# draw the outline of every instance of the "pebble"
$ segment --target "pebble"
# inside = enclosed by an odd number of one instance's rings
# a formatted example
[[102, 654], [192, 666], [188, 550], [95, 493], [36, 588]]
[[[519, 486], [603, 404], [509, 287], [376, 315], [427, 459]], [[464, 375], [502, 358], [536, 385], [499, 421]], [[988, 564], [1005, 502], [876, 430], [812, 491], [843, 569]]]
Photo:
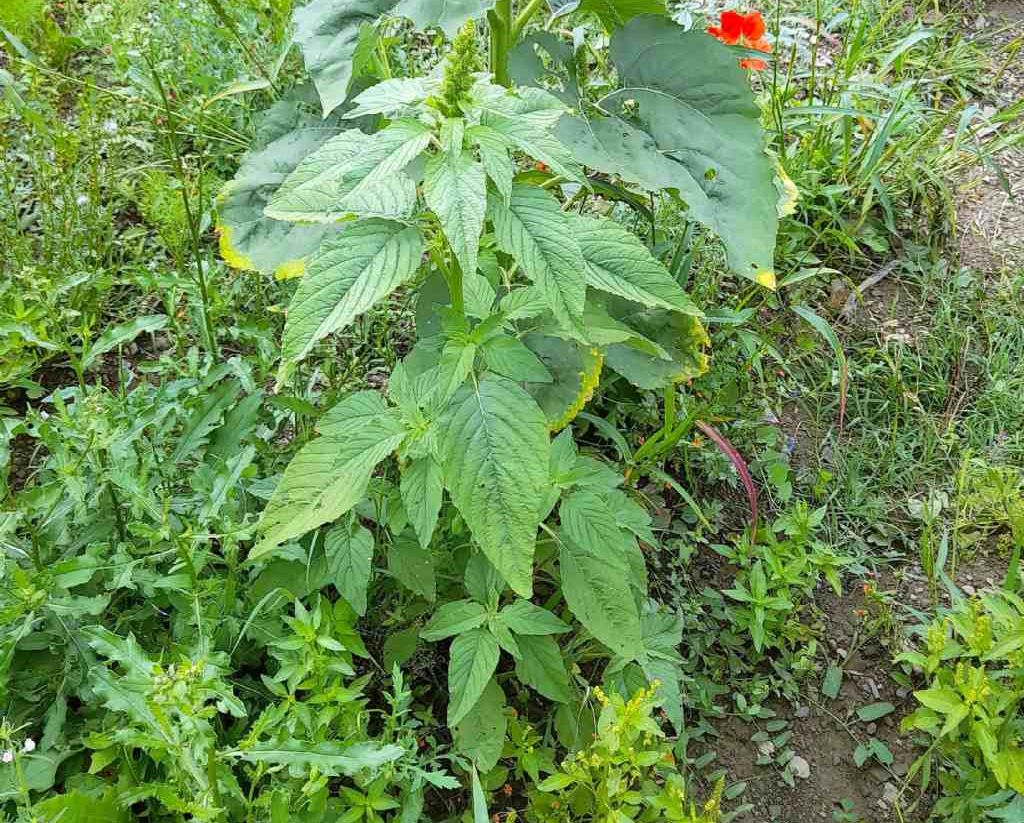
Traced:
[[804, 719], [808, 717], [810, 713], [809, 707], [805, 705], [799, 705], [795, 710], [795, 717], [799, 719]]
[[877, 730], [877, 724], [874, 722], [872, 722], [866, 725], [866, 732], [871, 735], [875, 734]]
[[788, 764], [794, 776], [801, 779], [809, 779], [811, 772], [810, 765], [806, 759], [798, 755], [794, 755], [790, 760]]
[[969, 584], [964, 584], [961, 589], [969, 596], [973, 596], [976, 594], [976, 590], [974, 586]]
[[886, 782], [883, 786], [882, 796], [878, 802], [879, 807], [886, 809], [892, 807], [897, 801], [899, 797], [899, 791], [897, 787], [890, 782]]
[[775, 746], [773, 742], [769, 740], [765, 741], [761, 741], [757, 743], [757, 749], [759, 753], [764, 756], [770, 756], [774, 754], [775, 750]]
[[832, 762], [833, 766], [837, 766], [841, 765], [843, 759], [841, 755], [834, 753], [832, 757]]

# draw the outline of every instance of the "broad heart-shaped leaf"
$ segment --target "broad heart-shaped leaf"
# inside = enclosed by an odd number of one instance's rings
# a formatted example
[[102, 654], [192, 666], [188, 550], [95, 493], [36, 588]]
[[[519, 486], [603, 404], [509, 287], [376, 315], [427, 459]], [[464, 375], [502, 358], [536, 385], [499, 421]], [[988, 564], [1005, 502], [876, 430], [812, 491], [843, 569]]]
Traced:
[[620, 656], [632, 660], [643, 652], [640, 616], [630, 581], [632, 574], [627, 556], [634, 538], [621, 530], [601, 497], [587, 490], [579, 490], [564, 498], [560, 507], [561, 532], [560, 565], [563, 592], [572, 611], [589, 632]]
[[592, 12], [600, 19], [606, 30], [611, 31], [626, 24], [632, 18], [642, 15], [666, 15], [666, 9], [664, 0], [580, 0], [577, 10]]
[[424, 198], [428, 207], [435, 213], [463, 273], [475, 274], [477, 269], [477, 255], [486, 212], [486, 178], [483, 166], [465, 152], [452, 153], [447, 152], [434, 156], [427, 162], [423, 186]]
[[374, 543], [372, 534], [364, 527], [356, 523], [342, 523], [331, 529], [325, 539], [325, 552], [332, 580], [336, 588], [356, 613], [361, 616], [365, 614], [367, 603], [367, 590], [370, 580]]
[[612, 317], [621, 321], [663, 349], [669, 356], [668, 360], [651, 354], [634, 345], [616, 344], [608, 346], [604, 353], [607, 365], [639, 388], [651, 390], [696, 378], [708, 370], [708, 358], [705, 349], [709, 342], [707, 332], [696, 317], [658, 309], [645, 309], [629, 301], [611, 300], [606, 305]]
[[372, 390], [353, 393], [331, 409], [318, 426], [321, 435], [300, 449], [286, 469], [260, 519], [257, 530], [264, 536], [249, 555], [253, 559], [269, 552], [282, 542], [299, 536], [325, 523], [333, 521], [352, 508], [362, 498], [374, 467], [400, 444], [405, 435], [398, 413], [387, 407], [381, 397]]
[[354, 128], [338, 134], [304, 159], [284, 181], [265, 209], [266, 216], [283, 221], [332, 223], [349, 216], [406, 217], [415, 206], [415, 184], [402, 170], [426, 148], [432, 135], [425, 126], [414, 120], [401, 120], [372, 135]]
[[314, 0], [293, 12], [295, 27], [294, 41], [300, 45], [306, 68], [320, 95], [325, 117], [345, 100], [352, 75], [352, 63], [362, 23], [373, 23], [385, 14], [410, 18], [419, 29], [438, 27], [451, 37], [467, 19], [480, 16], [495, 5], [493, 0], [384, 0]]
[[550, 431], [560, 431], [572, 421], [590, 399], [599, 382], [603, 361], [601, 351], [597, 348], [553, 336], [531, 333], [523, 337], [523, 344], [537, 356], [551, 377], [549, 381], [528, 383], [527, 390], [544, 412]]
[[337, 126], [325, 125], [317, 127], [305, 127], [277, 138], [264, 147], [245, 156], [234, 178], [223, 187], [217, 198], [217, 226], [221, 256], [230, 266], [240, 269], [273, 273], [282, 278], [302, 271], [302, 259], [318, 248], [324, 239], [337, 233], [339, 227], [335, 225], [295, 225], [274, 220], [264, 215], [264, 209], [273, 193], [302, 160], [338, 132]]
[[402, 471], [400, 481], [400, 494], [411, 524], [422, 546], [428, 548], [436, 526], [443, 496], [443, 477], [441, 466], [433, 456], [427, 455], [411, 461]]
[[498, 643], [491, 633], [481, 628], [476, 628], [458, 635], [451, 645], [448, 672], [449, 699], [448, 714], [448, 726], [455, 726], [467, 715], [481, 697], [497, 666], [499, 655]]
[[499, 248], [517, 259], [525, 272], [540, 288], [555, 319], [566, 332], [585, 341], [582, 319], [585, 297], [585, 265], [580, 248], [556, 199], [540, 187], [518, 184], [513, 186], [508, 206], [498, 197], [490, 197], [489, 210]]
[[541, 504], [549, 479], [549, 442], [545, 416], [530, 396], [516, 383], [489, 372], [478, 380], [464, 385], [455, 396], [438, 425], [441, 433], [440, 449], [446, 484], [452, 499], [484, 553], [513, 589], [522, 596], [529, 597], [532, 591], [533, 554], [540, 517]]
[[392, 221], [372, 219], [349, 224], [340, 235], [326, 242], [310, 260], [307, 273], [302, 279], [290, 304], [282, 342], [282, 360], [278, 377], [279, 383], [286, 380], [294, 364], [303, 359], [317, 342], [328, 334], [344, 327], [412, 276], [420, 264], [423, 248], [422, 239], [417, 229]]
[[524, 635], [516, 638], [521, 655], [516, 662], [516, 674], [521, 681], [546, 697], [557, 702], [564, 703], [570, 701], [569, 679], [558, 643], [548, 635]]
[[747, 78], [734, 53], [702, 31], [686, 31], [663, 17], [639, 16], [612, 34], [610, 51], [622, 88], [605, 98], [601, 105], [610, 112], [634, 111], [630, 120], [614, 115], [592, 119], [563, 118], [555, 132], [581, 162], [596, 170], [614, 174], [650, 190], [674, 190], [689, 205], [692, 216], [719, 234], [726, 247], [730, 265], [737, 273], [773, 288], [773, 260], [777, 222], [773, 164], [765, 153], [759, 111]]
[[698, 316], [703, 315], [662, 263], [653, 257], [648, 249], [636, 236], [611, 219], [568, 215], [569, 225], [580, 246], [586, 264], [586, 281], [589, 286], [651, 307], [660, 307]]
[[452, 729], [453, 741], [457, 750], [472, 761], [480, 771], [489, 772], [498, 762], [504, 745], [507, 726], [507, 719], [504, 711], [505, 705], [505, 695], [497, 681], [492, 677], [480, 698], [459, 724]]

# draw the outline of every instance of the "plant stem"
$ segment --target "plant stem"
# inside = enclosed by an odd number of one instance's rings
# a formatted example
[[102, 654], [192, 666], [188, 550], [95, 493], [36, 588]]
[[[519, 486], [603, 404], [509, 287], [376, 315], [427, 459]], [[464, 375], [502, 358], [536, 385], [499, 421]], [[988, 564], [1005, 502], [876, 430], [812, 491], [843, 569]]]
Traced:
[[534, 14], [544, 6], [547, 0], [530, 0], [519, 14], [515, 17], [511, 32], [510, 45], [514, 45], [518, 40], [524, 29]]
[[496, 83], [508, 87], [510, 83], [508, 72], [508, 52], [511, 41], [510, 37], [512, 25], [512, 0], [498, 0], [493, 9], [487, 13], [490, 30], [490, 68]]

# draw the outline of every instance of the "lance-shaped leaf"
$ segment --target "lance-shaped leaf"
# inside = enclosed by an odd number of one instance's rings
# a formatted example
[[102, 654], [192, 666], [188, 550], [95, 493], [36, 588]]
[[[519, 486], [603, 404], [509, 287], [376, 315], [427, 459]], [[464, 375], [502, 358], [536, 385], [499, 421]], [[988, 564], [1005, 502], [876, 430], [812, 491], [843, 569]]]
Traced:
[[320, 435], [302, 448], [287, 467], [259, 521], [258, 530], [263, 536], [249, 556], [255, 558], [272, 551], [277, 545], [336, 519], [349, 510], [362, 498], [374, 468], [402, 442], [405, 432], [397, 412], [387, 407], [379, 395], [371, 390], [351, 394], [331, 409], [318, 426]]
[[[453, 742], [460, 753], [472, 760], [477, 767], [486, 773], [492, 769], [500, 758], [504, 743], [507, 724], [507, 718], [504, 711], [505, 705], [505, 695], [496, 679], [492, 678], [485, 688], [481, 697], [459, 724], [452, 729]], [[483, 817], [484, 822], [490, 820], [484, 812]]]
[[459, 635], [451, 644], [448, 672], [449, 697], [448, 716], [448, 726], [455, 726], [467, 715], [481, 697], [497, 666], [500, 652], [497, 641], [491, 633], [481, 628], [476, 628]]
[[288, 766], [296, 775], [306, 773], [312, 766], [325, 775], [353, 775], [364, 771], [372, 774], [381, 767], [398, 759], [406, 753], [404, 749], [395, 745], [385, 745], [369, 742], [347, 745], [333, 741], [311, 742], [289, 739], [280, 743], [258, 742], [244, 749], [226, 753], [249, 762]]
[[600, 496], [587, 490], [579, 490], [564, 499], [559, 509], [561, 522], [560, 568], [563, 592], [571, 610], [590, 633], [620, 656], [632, 659], [642, 652], [640, 616], [631, 586], [632, 572], [628, 557], [635, 539], [620, 528]]
[[454, 397], [439, 424], [441, 432], [440, 449], [446, 484], [452, 499], [484, 553], [513, 589], [527, 598], [532, 590], [532, 561], [544, 490], [548, 483], [549, 443], [544, 415], [532, 398], [516, 383], [494, 374], [486, 374], [482, 379], [465, 384]]
[[295, 28], [294, 41], [300, 45], [307, 72], [313, 80], [320, 96], [325, 116], [345, 100], [352, 75], [352, 63], [359, 37], [360, 27], [365, 23], [373, 23], [385, 14], [410, 18], [419, 30], [438, 26], [450, 37], [470, 18], [479, 16], [494, 6], [494, 0], [385, 0], [313, 0], [293, 13]]
[[610, 51], [622, 88], [606, 97], [601, 105], [613, 115], [591, 119], [563, 118], [555, 132], [584, 165], [609, 173], [653, 191], [674, 190], [688, 204], [693, 217], [715, 231], [724, 241], [732, 269], [769, 287], [774, 287], [773, 258], [777, 224], [774, 167], [764, 150], [759, 110], [746, 76], [732, 52], [702, 31], [686, 31], [666, 18], [643, 16], [632, 20], [612, 35]]
[[423, 190], [427, 206], [434, 212], [464, 274], [475, 275], [480, 238], [486, 212], [486, 178], [483, 166], [464, 151], [453, 153], [447, 152], [431, 157], [426, 166]]
[[282, 342], [282, 359], [278, 379], [279, 383], [286, 380], [295, 363], [304, 358], [316, 343], [326, 335], [343, 328], [412, 276], [419, 266], [423, 248], [421, 236], [415, 228], [391, 221], [373, 219], [349, 224], [340, 235], [326, 242], [310, 260], [307, 271], [290, 304]]
[[584, 341], [585, 337], [582, 321], [585, 298], [585, 265], [580, 247], [571, 233], [566, 219], [556, 198], [537, 186], [514, 185], [508, 206], [498, 197], [490, 198], [489, 209], [498, 245], [503, 251], [514, 256], [527, 274], [540, 288], [555, 319], [565, 331]]
[[478, 148], [482, 165], [487, 175], [492, 181], [506, 204], [510, 200], [515, 170], [509, 152], [509, 142], [505, 137], [487, 126], [475, 125], [466, 130], [466, 137]]
[[434, 457], [429, 454], [409, 462], [402, 472], [400, 482], [400, 492], [409, 520], [422, 546], [428, 548], [437, 523], [443, 495], [443, 477], [440, 465]]
[[355, 128], [338, 134], [304, 159], [284, 181], [265, 209], [266, 215], [278, 220], [304, 222], [334, 222], [349, 216], [405, 217], [415, 206], [415, 184], [402, 170], [423, 151], [430, 142], [431, 133], [425, 126], [413, 120], [400, 120], [371, 136]]
[[589, 286], [650, 307], [660, 307], [698, 316], [703, 315], [662, 263], [653, 257], [648, 249], [635, 235], [613, 220], [568, 214], [569, 225], [580, 246], [586, 265], [586, 281]]
[[516, 638], [521, 654], [516, 663], [516, 674], [519, 679], [542, 695], [557, 702], [566, 703], [570, 700], [569, 679], [558, 643], [549, 636], [535, 636], [527, 635]]

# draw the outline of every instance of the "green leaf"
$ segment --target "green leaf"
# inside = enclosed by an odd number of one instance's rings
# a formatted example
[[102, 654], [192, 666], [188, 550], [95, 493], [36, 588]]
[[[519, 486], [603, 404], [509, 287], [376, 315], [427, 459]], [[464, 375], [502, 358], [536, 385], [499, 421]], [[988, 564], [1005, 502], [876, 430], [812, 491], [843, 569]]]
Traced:
[[486, 797], [481, 785], [477, 770], [474, 766], [472, 769], [472, 791], [473, 823], [489, 823], [489, 811], [487, 806]]
[[634, 17], [642, 15], [658, 15], [663, 17], [667, 14], [664, 0], [581, 0], [578, 7], [579, 11], [592, 12], [599, 18], [607, 31], [611, 31], [622, 26]]
[[295, 28], [294, 40], [301, 48], [305, 66], [320, 95], [325, 116], [345, 100], [352, 75], [352, 64], [362, 25], [375, 23], [382, 15], [409, 17], [418, 29], [439, 27], [450, 37], [470, 18], [479, 16], [494, 6], [494, 0], [398, 0], [314, 0], [293, 12]]
[[428, 455], [409, 462], [402, 472], [400, 482], [401, 497], [410, 521], [422, 546], [429, 547], [436, 526], [443, 496], [443, 478], [441, 466], [433, 456]]
[[222, 383], [204, 397], [201, 404], [192, 414], [183, 429], [172, 457], [172, 461], [177, 463], [188, 457], [192, 457], [201, 447], [207, 443], [212, 432], [219, 426], [226, 411], [235, 405], [235, 401], [241, 389], [241, 384], [236, 380], [231, 379]]
[[427, 162], [423, 187], [424, 197], [427, 205], [437, 216], [444, 234], [450, 245], [463, 273], [476, 273], [480, 234], [483, 229], [486, 210], [486, 178], [483, 166], [466, 153], [461, 151], [455, 154], [445, 153], [434, 156]]
[[555, 198], [542, 189], [534, 186], [515, 184], [507, 207], [498, 197], [491, 197], [489, 203], [490, 214], [499, 248], [517, 259], [522, 268], [541, 290], [555, 319], [563, 329], [582, 340], [586, 339], [582, 322], [585, 293], [585, 265], [579, 245], [570, 232], [567, 220]]
[[532, 333], [523, 337], [523, 342], [538, 358], [550, 375], [551, 380], [541, 383], [530, 383], [526, 388], [545, 414], [549, 428], [553, 431], [559, 431], [569, 424], [584, 407], [591, 397], [599, 382], [603, 361], [600, 350], [589, 346], [552, 336]]
[[437, 77], [411, 77], [387, 79], [364, 90], [354, 97], [352, 108], [344, 114], [344, 120], [370, 115], [382, 114], [391, 119], [413, 113], [409, 110], [415, 105], [438, 93], [441, 86], [441, 79]]
[[351, 394], [330, 410], [319, 425], [321, 435], [303, 447], [291, 461], [262, 514], [257, 530], [264, 536], [249, 555], [251, 560], [266, 554], [280, 544], [336, 519], [351, 509], [363, 496], [375, 466], [396, 448], [404, 438], [404, 430], [396, 412], [388, 408], [378, 394], [371, 390]]
[[420, 637], [429, 642], [435, 642], [476, 628], [483, 625], [487, 618], [487, 611], [481, 604], [470, 600], [460, 600], [443, 604], [434, 613], [420, 632]]
[[606, 364], [639, 388], [653, 390], [695, 378], [707, 371], [709, 358], [703, 349], [709, 344], [709, 338], [701, 322], [695, 317], [661, 309], [638, 309], [635, 304], [622, 304], [612, 315], [650, 341], [656, 344], [669, 355], [669, 360], [647, 353], [630, 342], [609, 345], [605, 352]]
[[518, 599], [504, 607], [499, 614], [499, 619], [513, 632], [518, 635], [544, 635], [564, 633], [570, 631], [570, 627], [559, 618], [551, 612], [524, 599]]
[[118, 804], [114, 790], [110, 789], [99, 797], [76, 790], [48, 798], [37, 803], [32, 809], [38, 820], [65, 823], [127, 823], [130, 818], [128, 812]]
[[168, 319], [164, 314], [140, 316], [129, 322], [110, 327], [84, 351], [81, 363], [82, 369], [88, 369], [105, 353], [117, 347], [130, 342], [142, 333], [151, 333], [166, 327]]
[[459, 635], [451, 644], [448, 672], [449, 699], [448, 714], [448, 726], [455, 726], [467, 715], [481, 697], [496, 668], [499, 656], [498, 644], [493, 635], [480, 627]]
[[419, 266], [423, 248], [422, 239], [417, 229], [396, 222], [373, 219], [350, 224], [338, 237], [328, 240], [313, 257], [290, 304], [282, 342], [282, 359], [277, 382], [284, 382], [295, 364], [305, 357], [317, 342], [328, 334], [342, 329], [413, 275]]
[[441, 435], [440, 449], [446, 484], [454, 504], [462, 515], [483, 552], [517, 593], [528, 597], [532, 590], [532, 561], [544, 490], [548, 482], [549, 441], [544, 416], [531, 397], [518, 384], [490, 373], [459, 390], [439, 424]]
[[356, 613], [361, 616], [366, 613], [367, 599], [367, 589], [370, 581], [374, 542], [372, 534], [364, 527], [356, 523], [337, 525], [329, 531], [325, 539], [325, 552], [328, 562], [330, 575], [335, 587]]
[[622, 88], [603, 98], [602, 106], [613, 114], [589, 120], [566, 117], [555, 132], [583, 164], [598, 171], [612, 173], [652, 191], [672, 190], [685, 200], [693, 217], [715, 231], [725, 244], [733, 271], [774, 288], [773, 261], [777, 221], [774, 167], [764, 151], [759, 111], [747, 77], [733, 52], [702, 31], [686, 31], [668, 19], [646, 16], [635, 18], [612, 34], [610, 51]]
[[487, 126], [476, 125], [467, 129], [466, 136], [479, 150], [481, 162], [487, 176], [491, 179], [506, 205], [510, 200], [515, 169], [509, 153], [507, 138]]
[[412, 530], [406, 529], [394, 539], [389, 551], [388, 560], [389, 571], [406, 588], [432, 602], [436, 597], [436, 578], [433, 554], [429, 549], [422, 546]]
[[578, 490], [565, 498], [560, 507], [561, 528], [560, 567], [563, 592], [570, 609], [591, 634], [619, 655], [632, 660], [642, 649], [640, 618], [630, 581], [632, 574], [627, 558], [628, 544], [635, 539], [621, 530], [599, 496], [587, 490]]
[[285, 221], [332, 223], [350, 216], [403, 218], [413, 210], [416, 198], [414, 182], [402, 170], [430, 144], [431, 131], [415, 120], [401, 120], [372, 135], [353, 129], [338, 134], [301, 161], [276, 191], [265, 209], [267, 217]]
[[569, 679], [558, 643], [548, 635], [523, 635], [516, 638], [521, 657], [516, 661], [516, 674], [519, 679], [545, 697], [557, 702], [566, 703], [570, 700]]
[[701, 312], [674, 279], [666, 267], [653, 257], [648, 249], [636, 236], [611, 219], [568, 215], [569, 225], [580, 246], [586, 265], [586, 281], [589, 286], [650, 307], [659, 307], [701, 317]]
[[843, 676], [843, 669], [835, 665], [830, 665], [827, 670], [821, 688], [821, 692], [827, 697], [831, 699], [836, 699], [842, 684]]
[[461, 722], [452, 729], [453, 742], [457, 751], [471, 760], [478, 769], [485, 773], [494, 768], [500, 758], [504, 745], [507, 726], [507, 718], [504, 711], [506, 701], [504, 692], [493, 677], [488, 683], [476, 705], [469, 711]]
[[856, 711], [858, 718], [864, 722], [870, 722], [875, 721], [889, 714], [896, 709], [890, 702], [877, 702], [866, 706], [859, 707]]
[[849, 381], [848, 362], [840, 339], [830, 324], [810, 308], [803, 306], [794, 306], [793, 311], [810, 324], [828, 343], [832, 349], [838, 365], [839, 379], [839, 426], [842, 430], [845, 416]]
[[460, 340], [449, 340], [442, 350], [436, 374], [436, 381], [434, 399], [434, 408], [443, 408], [465, 382], [472, 371], [477, 349], [476, 345], [472, 343], [466, 343]]
[[517, 382], [551, 383], [553, 379], [550, 373], [536, 355], [517, 338], [501, 334], [488, 340], [483, 349], [486, 362], [489, 369], [497, 373]]
[[958, 713], [963, 707], [963, 701], [958, 692], [950, 687], [937, 685], [925, 690], [914, 691], [914, 697], [925, 706], [944, 715]]
[[268, 141], [262, 147], [253, 149], [244, 156], [235, 177], [222, 188], [217, 198], [217, 226], [221, 256], [233, 268], [273, 273], [280, 279], [302, 273], [306, 256], [317, 249], [323, 240], [339, 231], [336, 225], [303, 225], [283, 223], [264, 216], [264, 209], [273, 193], [301, 161], [340, 131], [334, 122], [319, 122], [319, 118], [308, 114], [302, 105], [301, 94], [277, 102], [267, 113], [262, 130], [257, 132], [257, 140], [263, 136]]
[[332, 741], [314, 743], [300, 740], [287, 740], [281, 743], [258, 742], [244, 749], [228, 753], [248, 762], [275, 765], [300, 766], [304, 769], [314, 767], [322, 774], [328, 776], [346, 775], [351, 776], [361, 772], [373, 773], [385, 765], [401, 758], [405, 753], [404, 749], [395, 745], [383, 745], [371, 742], [366, 742], [347, 745]]

